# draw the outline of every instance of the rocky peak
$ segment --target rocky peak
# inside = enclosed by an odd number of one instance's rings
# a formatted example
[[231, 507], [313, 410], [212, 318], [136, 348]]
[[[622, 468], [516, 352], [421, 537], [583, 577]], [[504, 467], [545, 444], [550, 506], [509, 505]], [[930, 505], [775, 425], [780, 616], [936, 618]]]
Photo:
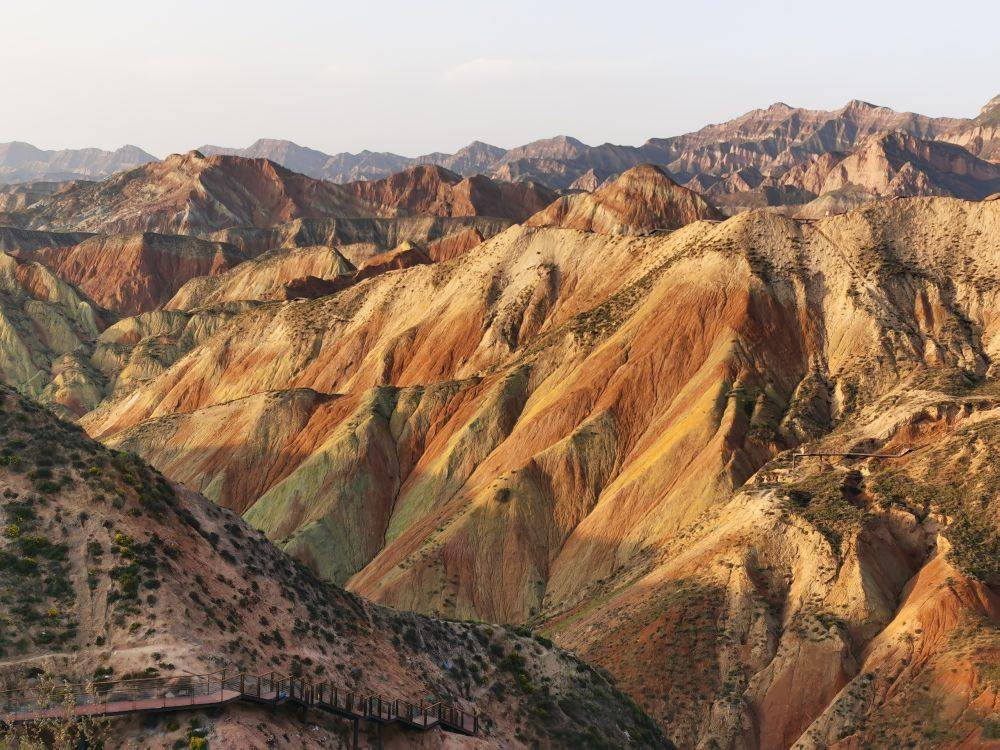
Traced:
[[979, 116], [975, 119], [975, 123], [981, 125], [1000, 125], [1000, 94], [998, 94], [983, 106]]
[[675, 229], [697, 220], [722, 218], [720, 212], [700, 195], [676, 183], [663, 168], [650, 164], [640, 164], [628, 170], [592, 193], [564, 196], [527, 221], [529, 226], [551, 226], [576, 229], [606, 234], [640, 234], [657, 229]]

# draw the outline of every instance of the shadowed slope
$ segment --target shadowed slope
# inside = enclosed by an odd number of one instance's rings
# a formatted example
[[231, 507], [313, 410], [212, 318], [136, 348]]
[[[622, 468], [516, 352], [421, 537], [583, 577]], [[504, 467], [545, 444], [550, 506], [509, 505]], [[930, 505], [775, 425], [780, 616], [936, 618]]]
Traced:
[[15, 387], [60, 409], [61, 413], [79, 415], [93, 408], [102, 399], [105, 379], [89, 361], [88, 354], [100, 330], [107, 324], [106, 313], [40, 264], [21, 260], [0, 252], [0, 381]]

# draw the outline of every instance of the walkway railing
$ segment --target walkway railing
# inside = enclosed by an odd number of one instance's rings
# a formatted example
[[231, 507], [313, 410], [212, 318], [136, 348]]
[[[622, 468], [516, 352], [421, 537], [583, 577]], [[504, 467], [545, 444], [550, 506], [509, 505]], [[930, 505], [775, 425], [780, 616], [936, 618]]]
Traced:
[[448, 731], [471, 735], [478, 733], [478, 714], [444, 703], [413, 702], [343, 689], [328, 681], [318, 682], [278, 673], [250, 674], [228, 669], [206, 674], [143, 678], [115, 681], [99, 681], [83, 684], [17, 689], [0, 692], [0, 718], [6, 725], [52, 719], [91, 716], [95, 717], [147, 712], [162, 712], [221, 705], [238, 700], [274, 705], [293, 704], [305, 709], [315, 708], [357, 721], [362, 720], [384, 723], [397, 722], [405, 726], [423, 730], [438, 726]]
[[804, 451], [792, 453], [793, 464], [799, 458], [809, 457], [832, 458], [876, 459], [894, 459], [901, 458], [910, 453], [912, 449], [908, 447], [896, 454], [884, 453], [842, 452], [806, 452]]

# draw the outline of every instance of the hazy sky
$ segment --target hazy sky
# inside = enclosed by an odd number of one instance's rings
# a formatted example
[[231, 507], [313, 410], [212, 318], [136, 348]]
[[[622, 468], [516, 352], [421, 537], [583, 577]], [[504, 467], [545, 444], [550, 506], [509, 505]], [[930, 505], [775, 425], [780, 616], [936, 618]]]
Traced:
[[971, 116], [1000, 89], [1000, 4], [997, 0], [788, 2], [577, 0], [573, 2], [353, 0], [349, 3], [294, 0], [226, 2], [175, 0], [86, 1], [0, 0], [0, 141], [25, 140], [45, 148], [138, 145], [160, 156], [206, 143], [243, 147], [259, 137], [285, 138], [326, 151], [390, 150], [409, 155], [457, 148], [476, 138], [506, 147], [566, 132], [588, 142], [640, 143], [648, 138], [682, 133], [779, 100], [797, 106], [835, 108], [854, 98], [933, 115]]

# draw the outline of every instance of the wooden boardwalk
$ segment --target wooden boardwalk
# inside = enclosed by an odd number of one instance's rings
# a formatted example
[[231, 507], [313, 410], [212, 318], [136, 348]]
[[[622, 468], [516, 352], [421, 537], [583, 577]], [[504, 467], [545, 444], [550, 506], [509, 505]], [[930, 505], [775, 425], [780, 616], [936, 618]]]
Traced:
[[106, 717], [146, 713], [161, 713], [219, 706], [241, 701], [271, 706], [289, 705], [300, 708], [305, 717], [312, 708], [353, 721], [353, 747], [358, 748], [360, 722], [392, 723], [417, 731], [426, 731], [436, 727], [446, 731], [473, 736], [479, 731], [479, 719], [476, 713], [445, 703], [414, 702], [342, 689], [330, 682], [310, 680], [272, 672], [260, 675], [222, 670], [209, 674], [71, 685], [49, 691], [32, 688], [0, 692], [0, 721], [8, 725], [85, 717]]

